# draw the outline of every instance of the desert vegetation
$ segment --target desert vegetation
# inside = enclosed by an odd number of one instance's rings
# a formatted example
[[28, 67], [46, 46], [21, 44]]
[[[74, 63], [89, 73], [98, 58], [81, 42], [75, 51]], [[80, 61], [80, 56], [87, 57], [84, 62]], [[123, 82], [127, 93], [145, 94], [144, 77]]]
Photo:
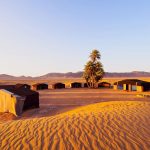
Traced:
[[102, 79], [104, 75], [104, 71], [102, 63], [99, 61], [101, 57], [101, 55], [99, 51], [97, 50], [93, 50], [90, 55], [90, 59], [86, 64], [84, 70], [83, 77], [86, 81], [87, 84], [89, 88], [95, 88], [97, 87], [97, 83]]

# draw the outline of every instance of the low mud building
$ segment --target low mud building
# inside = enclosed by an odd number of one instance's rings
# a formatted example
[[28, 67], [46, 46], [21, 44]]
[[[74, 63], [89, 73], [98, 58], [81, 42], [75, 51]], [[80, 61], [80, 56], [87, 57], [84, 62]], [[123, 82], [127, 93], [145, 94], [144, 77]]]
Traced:
[[118, 89], [126, 91], [138, 91], [136, 92], [150, 91], [150, 82], [148, 82], [136, 79], [128, 79], [120, 81], [114, 83], [113, 89], [114, 88], [116, 90]]
[[98, 83], [98, 88], [111, 88], [111, 84], [107, 82], [102, 82]]
[[70, 88], [82, 88], [82, 83], [78, 82], [74, 82], [70, 84]]
[[50, 85], [50, 88], [53, 89], [61, 89], [65, 88], [65, 84], [61, 83], [54, 83]]
[[36, 90], [34, 91], [39, 90], [43, 90], [48, 89], [48, 84], [44, 83], [37, 83], [32, 85], [32, 90]]
[[88, 84], [87, 83], [83, 83], [83, 88], [88, 88]]

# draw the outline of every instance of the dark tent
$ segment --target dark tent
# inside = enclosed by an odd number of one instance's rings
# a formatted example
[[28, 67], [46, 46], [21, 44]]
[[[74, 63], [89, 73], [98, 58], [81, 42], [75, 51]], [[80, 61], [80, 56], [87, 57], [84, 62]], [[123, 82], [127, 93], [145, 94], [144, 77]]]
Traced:
[[111, 86], [111, 84], [107, 82], [102, 82], [98, 84], [98, 88], [110, 88]]
[[17, 88], [16, 89], [14, 85], [0, 85], [0, 89], [4, 89], [15, 94], [20, 96], [25, 97], [25, 99], [24, 103], [23, 110], [31, 108], [39, 108], [39, 93], [31, 90], [29, 89]]
[[7, 89], [5, 90], [10, 89], [15, 89], [13, 88], [18, 89], [31, 89], [31, 86], [27, 84], [18, 84], [14, 85], [0, 85], [0, 89]]
[[136, 91], [138, 86], [143, 87], [143, 91], [149, 91], [150, 89], [150, 82], [148, 82], [136, 79], [127, 79], [125, 80], [119, 81], [114, 83], [114, 85], [118, 86], [119, 87], [123, 87], [123, 85], [126, 85], [126, 89], [128, 90], [130, 84], [131, 87], [131, 90], [134, 91]]
[[65, 84], [61, 83], [54, 83], [56, 84], [52, 84], [52, 88], [55, 89], [60, 89], [65, 88]]
[[118, 85], [129, 84], [136, 85], [140, 85], [144, 82], [146, 82], [141, 80], [135, 79], [124, 79], [126, 80], [122, 80], [114, 83], [114, 85]]
[[25, 100], [23, 108], [25, 111], [25, 109], [34, 108], [39, 108], [39, 93], [28, 89], [13, 89], [15, 90], [10, 90], [10, 92], [12, 92], [20, 96], [25, 97]]
[[81, 88], [82, 86], [82, 84], [78, 82], [73, 82], [75, 83], [71, 83], [71, 88]]
[[23, 89], [31, 89], [31, 86], [27, 84], [17, 84], [16, 83], [15, 88], [20, 89], [20, 88]]
[[9, 91], [10, 90], [15, 88], [15, 85], [0, 85], [0, 89], [4, 89]]
[[84, 88], [87, 88], [88, 87], [87, 83], [84, 83]]
[[32, 90], [41, 90], [48, 89], [48, 84], [42, 83], [38, 83], [33, 85], [32, 86]]

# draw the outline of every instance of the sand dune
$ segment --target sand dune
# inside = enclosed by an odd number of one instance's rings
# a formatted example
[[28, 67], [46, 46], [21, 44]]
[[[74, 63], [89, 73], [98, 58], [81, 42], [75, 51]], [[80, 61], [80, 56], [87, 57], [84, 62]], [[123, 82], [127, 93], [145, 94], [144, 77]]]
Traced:
[[92, 149], [96, 150], [102, 149], [119, 150], [124, 150], [145, 149], [143, 150], [149, 149], [150, 145], [150, 102], [121, 102], [115, 101], [117, 102], [106, 102], [84, 106], [62, 114], [54, 116], [49, 117], [32, 119], [12, 121], [7, 123], [0, 124], [0, 149], [16, 149], [14, 150], [21, 149], [19, 150], [26, 149], [59, 149], [64, 150], [77, 149]]

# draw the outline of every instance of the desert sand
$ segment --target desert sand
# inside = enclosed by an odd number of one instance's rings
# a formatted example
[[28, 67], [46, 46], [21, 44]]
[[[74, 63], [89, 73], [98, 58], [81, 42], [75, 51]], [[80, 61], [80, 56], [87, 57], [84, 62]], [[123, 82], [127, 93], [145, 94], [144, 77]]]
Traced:
[[66, 89], [64, 90], [48, 90], [40, 92], [40, 102], [41, 108], [29, 110], [23, 113], [24, 114], [20, 117], [15, 118], [13, 115], [1, 113], [0, 116], [0, 149], [6, 150], [9, 149], [13, 150], [32, 149], [41, 150], [53, 149], [68, 150], [73, 149], [77, 150], [84, 149], [92, 149], [97, 150], [101, 149], [116, 150], [149, 150], [150, 144], [150, 104], [149, 99], [136, 97], [137, 93], [133, 92], [125, 92], [109, 90], [99, 90], [77, 89]]
[[114, 102], [104, 102], [81, 107], [55, 116], [32, 119], [30, 119], [13, 121], [1, 124], [0, 127], [0, 141], [1, 149], [45, 149], [62, 149], [60, 150], [67, 149], [93, 149], [97, 150], [102, 149], [120, 150], [125, 149], [129, 150], [140, 149], [148, 150], [150, 146], [150, 102], [130, 101], [123, 102], [117, 101]]

